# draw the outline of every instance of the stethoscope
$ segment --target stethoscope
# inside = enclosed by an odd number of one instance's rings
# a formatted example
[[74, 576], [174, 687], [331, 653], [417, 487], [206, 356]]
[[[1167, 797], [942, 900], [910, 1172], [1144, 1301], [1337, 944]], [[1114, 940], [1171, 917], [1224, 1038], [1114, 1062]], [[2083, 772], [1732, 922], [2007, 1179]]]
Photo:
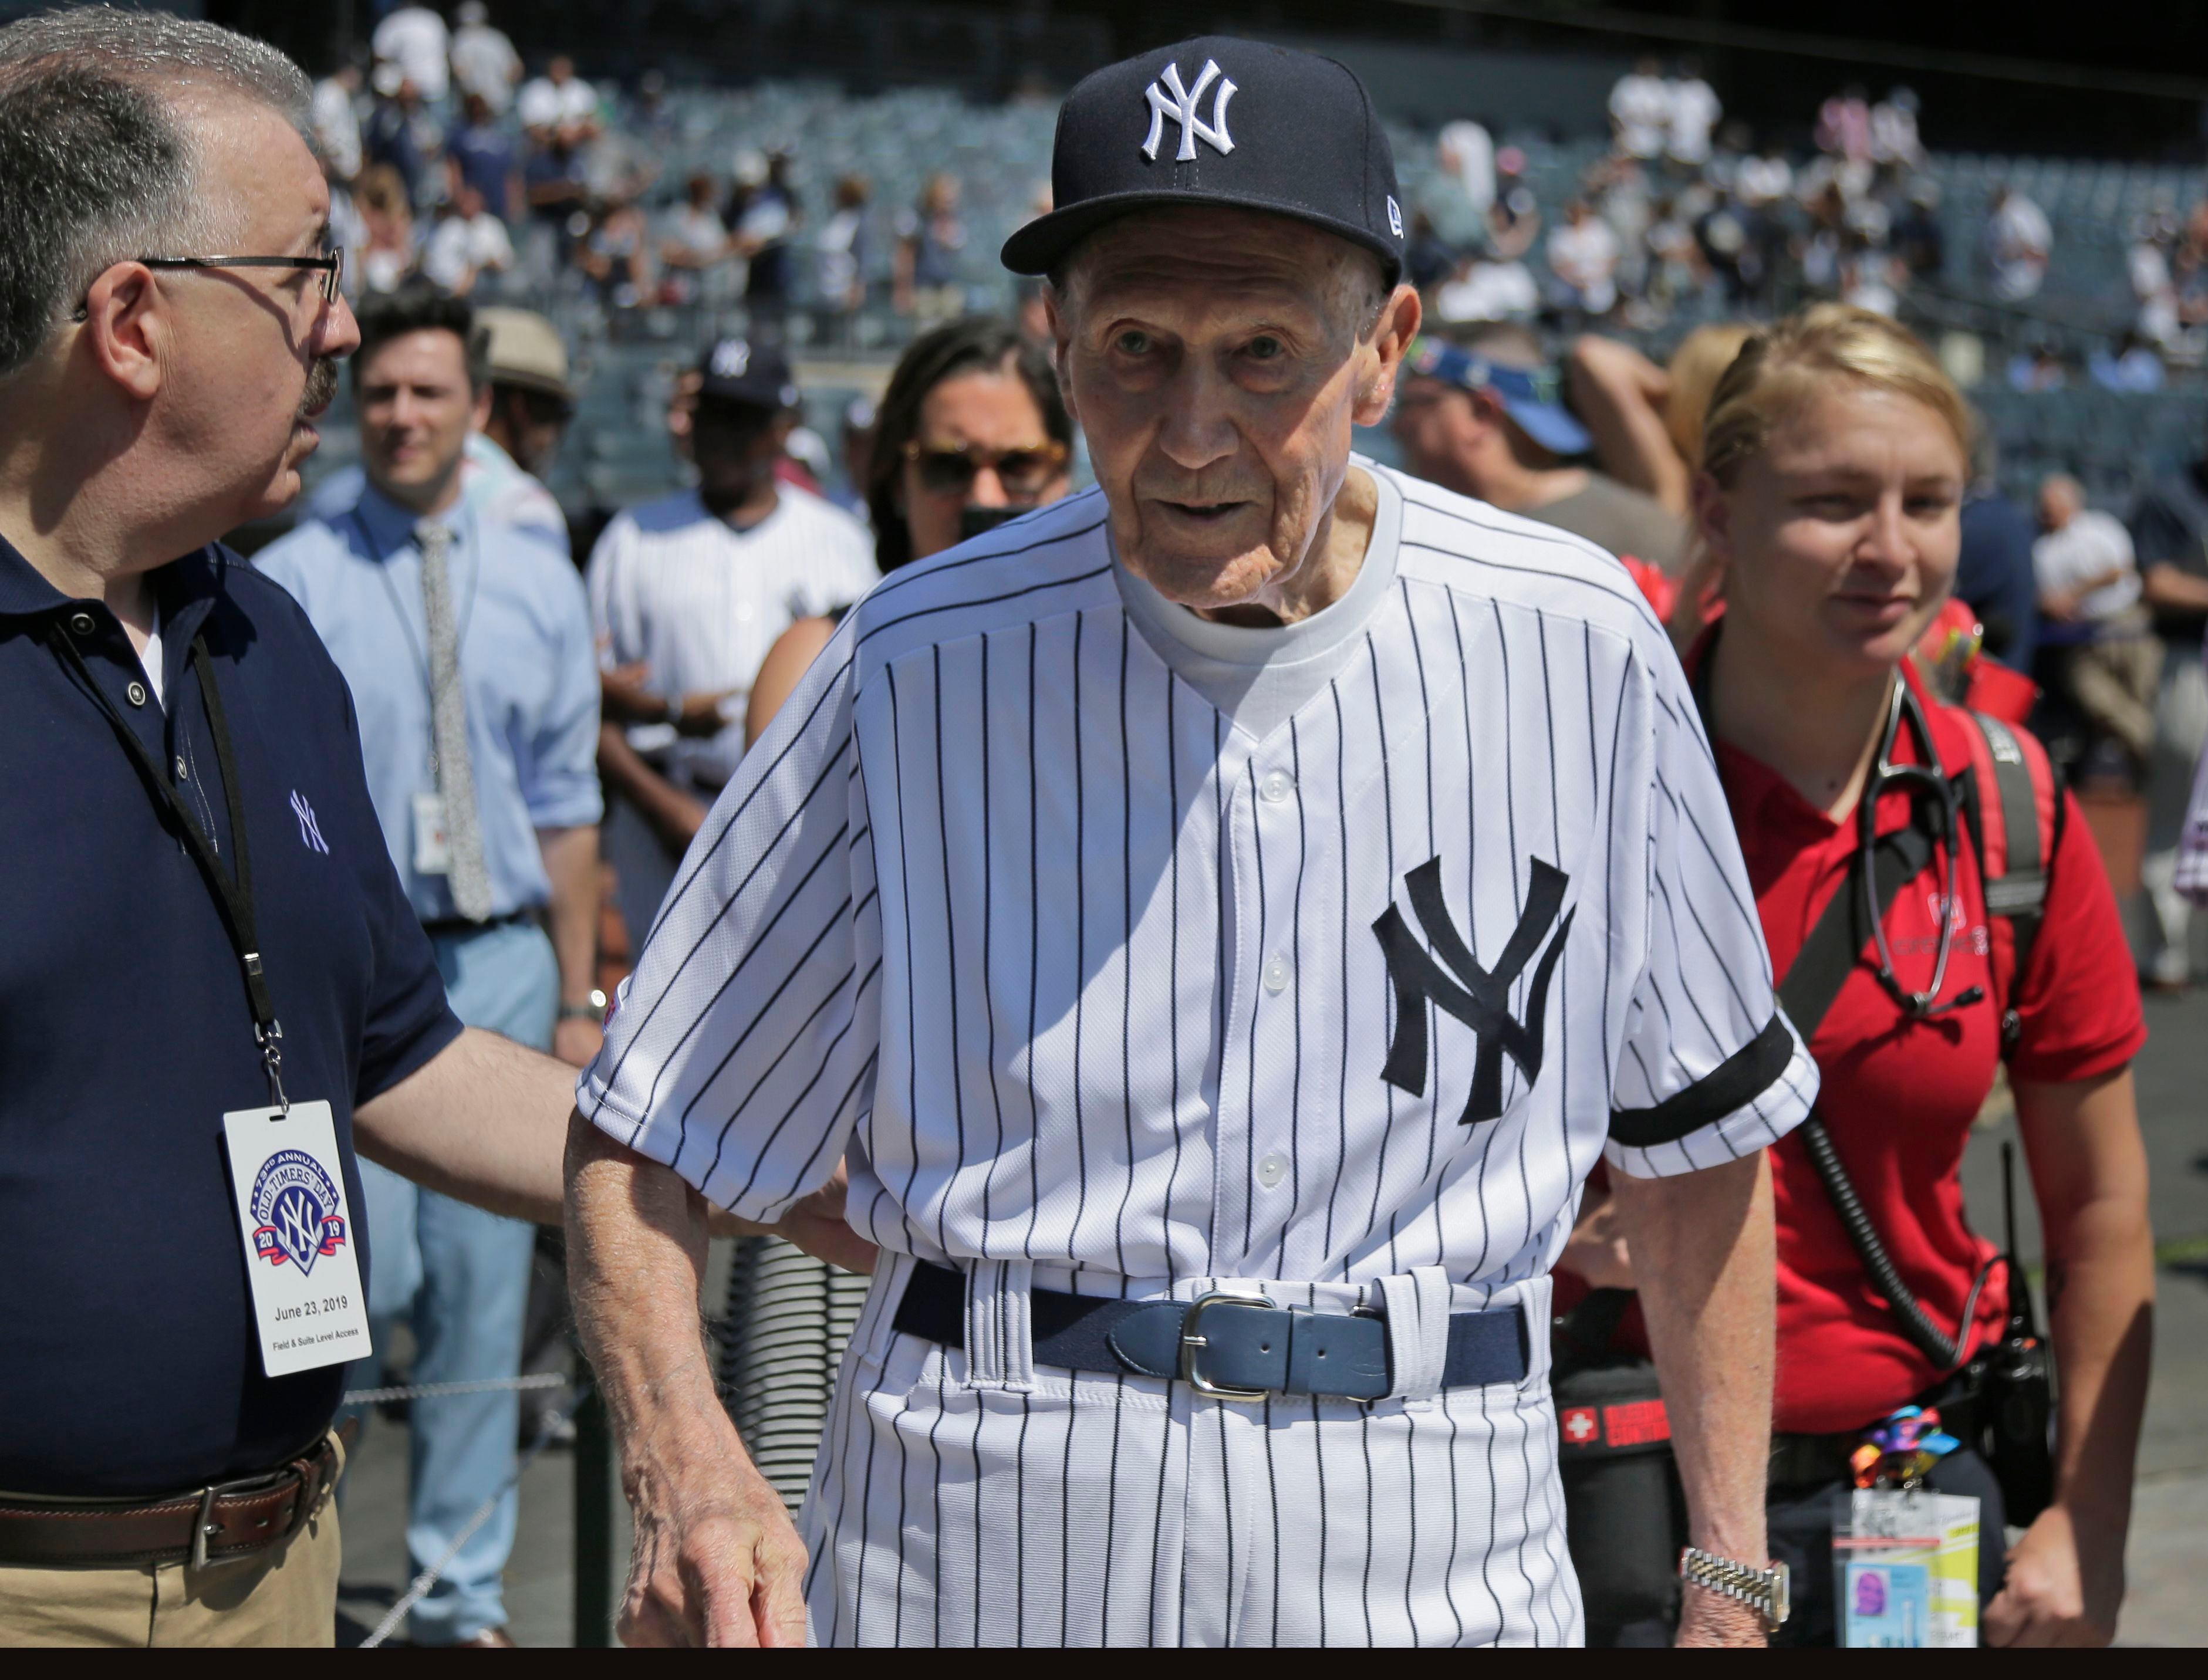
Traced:
[[[1953, 785], [1941, 765], [1934, 738], [1919, 700], [1899, 672], [1894, 677], [1878, 747], [1857, 806], [1858, 854], [1856, 873], [1860, 906], [1873, 931], [1879, 982], [1912, 1019], [1927, 1020], [1983, 1001], [1983, 988], [1974, 985], [1945, 1003], [1941, 1002], [1955, 934], [1956, 851], [1960, 832], [1960, 803]], [[1932, 849], [1942, 855], [1935, 965], [1929, 989], [1920, 992], [1906, 988], [1899, 979], [1878, 900], [1875, 860], [1877, 810], [1884, 793], [1898, 789], [1915, 798], [1928, 792], [1935, 802], [1941, 829]], [[1905, 717], [1923, 749], [1925, 764], [1895, 764], [1892, 757]]]

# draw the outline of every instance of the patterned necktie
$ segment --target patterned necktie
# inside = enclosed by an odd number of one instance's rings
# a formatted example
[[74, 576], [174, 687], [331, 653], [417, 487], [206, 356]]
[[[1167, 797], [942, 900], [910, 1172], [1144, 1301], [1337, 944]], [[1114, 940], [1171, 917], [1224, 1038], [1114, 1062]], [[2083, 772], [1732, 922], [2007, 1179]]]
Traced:
[[420, 554], [427, 631], [434, 767], [438, 791], [444, 801], [449, 865], [447, 880], [459, 915], [474, 921], [488, 920], [494, 903], [482, 843], [466, 724], [466, 705], [459, 668], [458, 637], [447, 561], [452, 532], [440, 522], [424, 519], [414, 531]]

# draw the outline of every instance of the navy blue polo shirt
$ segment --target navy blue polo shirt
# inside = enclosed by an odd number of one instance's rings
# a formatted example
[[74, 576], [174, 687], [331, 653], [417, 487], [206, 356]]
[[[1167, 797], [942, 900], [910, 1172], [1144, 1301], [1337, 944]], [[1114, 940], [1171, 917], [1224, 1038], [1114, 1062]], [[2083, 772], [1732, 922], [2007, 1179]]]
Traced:
[[150, 574], [162, 612], [163, 701], [147, 693], [125, 630], [101, 602], [69, 600], [0, 539], [0, 1491], [81, 1496], [156, 1495], [273, 1467], [327, 1429], [344, 1388], [342, 1365], [272, 1380], [263, 1377], [220, 1125], [223, 1113], [269, 1101], [240, 967], [210, 887], [101, 709], [49, 640], [70, 634], [95, 681], [177, 784], [226, 863], [235, 855], [216, 754], [189, 645], [202, 627], [232, 736], [265, 971], [283, 1031], [284, 1081], [291, 1100], [330, 1102], [358, 1241], [366, 1236], [351, 1133], [354, 1107], [405, 1077], [458, 1036], [429, 945], [393, 871], [365, 784], [357, 725], [347, 687], [303, 612], [280, 588], [214, 546]]

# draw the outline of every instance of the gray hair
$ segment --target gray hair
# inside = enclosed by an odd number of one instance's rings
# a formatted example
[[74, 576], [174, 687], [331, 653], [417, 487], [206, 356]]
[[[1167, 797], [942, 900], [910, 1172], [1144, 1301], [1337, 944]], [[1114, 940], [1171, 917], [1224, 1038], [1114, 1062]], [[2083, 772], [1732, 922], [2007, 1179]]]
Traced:
[[299, 68], [275, 48], [214, 25], [164, 14], [91, 6], [42, 14], [0, 28], [0, 380], [27, 363], [100, 273], [115, 263], [173, 247], [177, 255], [203, 240], [220, 241], [246, 207], [205, 203], [193, 119], [208, 102], [242, 99], [273, 109], [304, 134], [312, 93]]

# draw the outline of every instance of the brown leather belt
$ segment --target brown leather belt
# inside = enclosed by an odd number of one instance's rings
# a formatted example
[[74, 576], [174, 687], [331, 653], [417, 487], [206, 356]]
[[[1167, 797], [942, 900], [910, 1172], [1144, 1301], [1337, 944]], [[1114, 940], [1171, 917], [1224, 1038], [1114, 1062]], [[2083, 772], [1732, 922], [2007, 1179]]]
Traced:
[[182, 1563], [195, 1569], [248, 1558], [285, 1540], [313, 1515], [338, 1475], [341, 1458], [332, 1437], [326, 1434], [315, 1446], [278, 1470], [150, 1501], [45, 1498], [0, 1494], [0, 1564], [36, 1567], [122, 1567]]

